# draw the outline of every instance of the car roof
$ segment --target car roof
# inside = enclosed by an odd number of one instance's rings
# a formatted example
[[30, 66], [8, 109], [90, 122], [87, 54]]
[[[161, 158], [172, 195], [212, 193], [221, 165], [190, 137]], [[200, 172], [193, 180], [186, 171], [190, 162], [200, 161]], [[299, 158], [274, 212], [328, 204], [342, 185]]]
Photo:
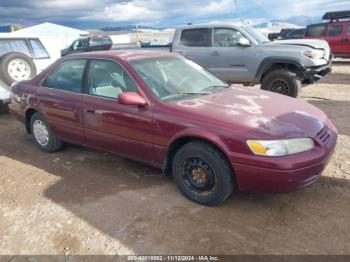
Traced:
[[203, 24], [189, 25], [177, 28], [180, 30], [188, 29], [203, 28], [223, 27], [225, 27], [241, 28], [242, 26], [242, 25], [231, 23], [211, 23], [209, 24]]
[[90, 52], [74, 54], [67, 56], [64, 57], [67, 58], [72, 58], [103, 59], [111, 59], [115, 58], [120, 59], [125, 61], [138, 60], [150, 58], [167, 57], [174, 57], [179, 55], [172, 53], [164, 51], [154, 51], [146, 50], [110, 50], [108, 51], [104, 51]]
[[0, 33], [0, 39], [38, 39], [38, 37], [37, 36], [33, 36], [23, 35], [15, 33]]

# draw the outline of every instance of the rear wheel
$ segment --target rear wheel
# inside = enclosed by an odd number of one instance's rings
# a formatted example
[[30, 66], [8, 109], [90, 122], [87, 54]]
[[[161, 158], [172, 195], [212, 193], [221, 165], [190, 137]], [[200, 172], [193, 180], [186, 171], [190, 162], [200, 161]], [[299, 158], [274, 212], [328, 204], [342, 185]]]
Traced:
[[293, 97], [297, 97], [300, 89], [301, 89], [301, 82], [300, 80], [294, 72], [289, 71], [285, 69], [280, 69], [282, 70], [276, 70], [269, 73], [263, 78], [261, 85], [261, 89]]
[[3, 82], [9, 85], [13, 84], [12, 83], [33, 78], [36, 74], [36, 69], [34, 64], [31, 58], [24, 54], [20, 53], [10, 53], [3, 56], [0, 61], [0, 77]]
[[212, 206], [217, 205], [223, 202], [232, 194], [234, 187], [234, 177], [232, 169], [229, 163], [223, 153], [213, 146], [204, 142], [199, 142], [195, 141], [184, 145], [176, 153], [172, 163], [172, 173], [177, 185], [183, 194], [192, 201], [205, 205]]
[[53, 132], [45, 119], [42, 114], [41, 114], [37, 112], [31, 117], [30, 122], [31, 133], [34, 141], [41, 150], [48, 152], [54, 152], [58, 150], [62, 147], [62, 143], [56, 136]]

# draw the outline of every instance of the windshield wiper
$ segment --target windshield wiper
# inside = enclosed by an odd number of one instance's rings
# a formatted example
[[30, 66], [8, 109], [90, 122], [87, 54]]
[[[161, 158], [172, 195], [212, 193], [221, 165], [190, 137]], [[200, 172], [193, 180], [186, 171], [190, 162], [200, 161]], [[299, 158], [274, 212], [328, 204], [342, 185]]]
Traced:
[[204, 91], [196, 92], [188, 92], [182, 91], [184, 92], [174, 93], [176, 94], [171, 94], [167, 96], [161, 98], [161, 100], [166, 100], [166, 99], [178, 96], [185, 95], [198, 95], [196, 94], [203, 95], [207, 95], [211, 93], [209, 92], [202, 92]]
[[210, 86], [200, 91], [205, 92], [214, 91], [218, 89], [224, 88], [228, 88], [230, 86], [228, 85], [212, 85], [214, 86]]

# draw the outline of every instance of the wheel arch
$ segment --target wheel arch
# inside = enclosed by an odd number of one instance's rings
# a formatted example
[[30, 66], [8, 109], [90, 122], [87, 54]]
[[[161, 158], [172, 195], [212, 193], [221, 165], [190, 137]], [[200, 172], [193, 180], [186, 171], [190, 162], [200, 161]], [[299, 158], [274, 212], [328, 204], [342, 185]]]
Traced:
[[25, 115], [25, 128], [27, 133], [30, 134], [31, 134], [30, 122], [31, 118], [35, 113], [40, 112], [37, 109], [33, 108], [28, 108], [27, 110], [26, 108]]
[[281, 69], [286, 68], [293, 72], [297, 73], [301, 72], [303, 67], [302, 63], [298, 60], [296, 60], [288, 58], [267, 58], [263, 60], [258, 69], [255, 77], [257, 82], [260, 83], [265, 76], [270, 72], [273, 70]]
[[195, 133], [190, 133], [186, 132], [173, 138], [169, 144], [167, 151], [163, 160], [162, 169], [164, 175], [170, 175], [171, 171], [171, 167], [173, 159], [177, 151], [184, 145], [191, 142], [196, 141], [207, 143], [213, 146], [221, 152], [229, 163], [230, 163], [228, 156], [228, 149], [218, 136], [210, 133], [205, 132], [199, 133], [201, 134]]

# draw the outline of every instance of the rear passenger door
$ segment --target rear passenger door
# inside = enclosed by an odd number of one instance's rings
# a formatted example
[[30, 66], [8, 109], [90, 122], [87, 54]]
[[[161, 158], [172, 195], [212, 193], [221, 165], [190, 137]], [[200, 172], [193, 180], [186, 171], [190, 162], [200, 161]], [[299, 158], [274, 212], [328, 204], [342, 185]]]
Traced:
[[187, 58], [199, 64], [204, 67], [209, 67], [209, 49], [211, 41], [211, 29], [207, 28], [194, 28], [192, 29], [188, 29], [182, 30], [178, 43], [174, 45], [174, 52], [179, 53], [183, 55]]
[[85, 69], [86, 61], [85, 59], [74, 59], [64, 61], [59, 64], [50, 72], [37, 90], [37, 94], [39, 110], [46, 118], [49, 121], [50, 125], [59, 138], [65, 141], [81, 144], [83, 144], [84, 140], [82, 112], [82, 92], [83, 77]]

